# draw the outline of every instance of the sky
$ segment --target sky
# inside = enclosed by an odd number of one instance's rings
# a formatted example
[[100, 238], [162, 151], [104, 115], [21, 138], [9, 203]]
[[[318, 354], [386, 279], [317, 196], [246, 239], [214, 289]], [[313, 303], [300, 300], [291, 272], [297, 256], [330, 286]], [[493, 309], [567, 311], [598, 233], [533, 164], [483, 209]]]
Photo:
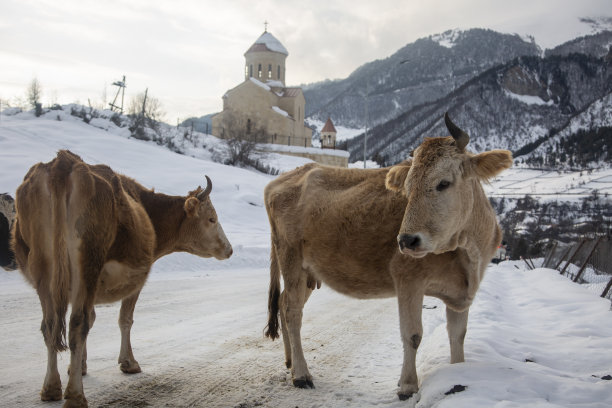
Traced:
[[42, 104], [89, 103], [95, 106], [107, 105], [115, 96], [117, 88], [111, 85], [126, 75], [126, 104], [135, 96], [146, 91], [161, 102], [165, 122], [172, 124], [193, 116], [200, 116], [222, 110], [222, 94], [244, 81], [244, 53], [264, 31], [264, 22], [268, 22], [268, 30], [290, 51], [286, 63], [286, 85], [294, 86], [330, 79], [344, 78], [364, 63], [387, 57], [405, 45], [421, 38], [451, 29], [488, 28], [502, 32], [533, 36], [541, 48], [550, 48], [580, 35], [590, 34], [592, 27], [579, 21], [581, 17], [612, 17], [609, 0], [461, 0], [402, 1], [398, 0], [359, 1], [349, 0], [273, 0], [245, 1], [179, 0], [175, 1], [119, 0], [0, 0], [0, 101], [14, 105], [25, 97], [27, 87], [35, 77], [42, 86]]

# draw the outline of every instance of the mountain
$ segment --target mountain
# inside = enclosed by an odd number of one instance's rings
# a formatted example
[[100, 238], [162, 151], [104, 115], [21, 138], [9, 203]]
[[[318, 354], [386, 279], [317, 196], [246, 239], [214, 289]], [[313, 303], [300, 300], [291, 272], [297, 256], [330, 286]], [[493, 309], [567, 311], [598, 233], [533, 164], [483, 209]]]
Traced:
[[212, 134], [212, 117], [218, 113], [213, 113], [197, 118], [195, 117], [189, 118], [180, 123], [180, 126], [189, 128], [193, 127], [193, 130], [199, 132], [207, 134]]
[[487, 29], [471, 29], [466, 31], [452, 30], [420, 39], [402, 48], [388, 58], [367, 63], [356, 70], [346, 79], [321, 82], [303, 86], [306, 103], [306, 117], [324, 121], [330, 116], [336, 124], [348, 127], [364, 127], [367, 120], [370, 127], [387, 121], [415, 107], [441, 98], [481, 73], [494, 66], [504, 63], [520, 56], [539, 56], [542, 52], [532, 38], [524, 39], [517, 35], [503, 34]]
[[[545, 58], [534, 56], [523, 56], [479, 74], [451, 92], [437, 100], [419, 105], [374, 128], [369, 132], [367, 145], [368, 155], [386, 163], [395, 163], [405, 159], [411, 150], [426, 136], [447, 135], [442, 119], [444, 112], [448, 111], [455, 122], [471, 135], [470, 148], [476, 151], [498, 148], [511, 149], [518, 156], [528, 153], [569, 125], [572, 118], [579, 115], [597, 101], [608, 96], [612, 91], [612, 59], [610, 54], [600, 58], [588, 55], [572, 53], [568, 55], [551, 55]], [[363, 155], [363, 134], [349, 141], [346, 147], [351, 153], [351, 158], [357, 159]]]
[[605, 57], [612, 49], [612, 31], [602, 31], [602, 32], [592, 35], [580, 37], [569, 41], [554, 48], [545, 51], [544, 55], [547, 56], [557, 55], [564, 56], [574, 53], [584, 54], [596, 57]]

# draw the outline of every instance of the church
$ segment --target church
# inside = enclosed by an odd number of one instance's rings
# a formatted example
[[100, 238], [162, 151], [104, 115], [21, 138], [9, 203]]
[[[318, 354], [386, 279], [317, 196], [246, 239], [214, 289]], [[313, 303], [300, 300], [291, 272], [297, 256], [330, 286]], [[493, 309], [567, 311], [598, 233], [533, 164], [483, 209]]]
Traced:
[[285, 61], [288, 55], [287, 49], [267, 30], [255, 41], [245, 53], [244, 82], [226, 92], [223, 98], [223, 111], [212, 117], [212, 135], [222, 138], [233, 138], [235, 132], [243, 132], [247, 135], [257, 135], [258, 142], [291, 146], [312, 147], [312, 130], [304, 125], [305, 99], [301, 87], [285, 87]]

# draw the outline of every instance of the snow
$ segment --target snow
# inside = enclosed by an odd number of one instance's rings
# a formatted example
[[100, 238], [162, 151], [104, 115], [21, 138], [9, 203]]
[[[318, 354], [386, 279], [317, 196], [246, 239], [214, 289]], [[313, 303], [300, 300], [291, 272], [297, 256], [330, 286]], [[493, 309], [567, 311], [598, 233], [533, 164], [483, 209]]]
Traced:
[[322, 149], [314, 147], [307, 147], [295, 146], [276, 144], [260, 144], [261, 148], [266, 151], [271, 152], [303, 153], [316, 154], [322, 154], [341, 157], [349, 157], [349, 152], [343, 150], [327, 149]]
[[[265, 83], [269, 86], [275, 88], [284, 88], [284, 84], [281, 81], [277, 80], [269, 80]], [[281, 96], [282, 96], [282, 94], [278, 95]]]
[[504, 94], [509, 97], [516, 100], [529, 105], [546, 105], [550, 106], [554, 104], [553, 100], [545, 101], [538, 96], [526, 95], [522, 95], [516, 94], [504, 89]]
[[278, 39], [268, 32], [264, 32], [255, 42], [255, 44], [265, 44], [269, 50], [287, 55], [288, 55], [287, 49], [282, 45]]
[[458, 38], [462, 34], [462, 30], [458, 29], [450, 30], [443, 33], [430, 36], [432, 40], [436, 42], [440, 45], [446, 48], [450, 48], [454, 47]]
[[[427, 297], [423, 311], [424, 336], [416, 358], [421, 392], [408, 401], [398, 401], [395, 392], [402, 362], [396, 299], [363, 301], [345, 297], [330, 290], [325, 284], [315, 292], [305, 307], [302, 331], [303, 347], [317, 389], [294, 389], [284, 362], [282, 342], [265, 339], [262, 333], [267, 320], [267, 295], [269, 279], [269, 228], [262, 197], [263, 187], [274, 177], [175, 153], [155, 144], [131, 139], [87, 124], [66, 114], [59, 122], [52, 114], [36, 119], [30, 112], [0, 118], [0, 190], [13, 194], [29, 167], [39, 161], [50, 161], [58, 149], [69, 148], [90, 163], [104, 163], [162, 193], [183, 194], [204, 182], [204, 173], [214, 182], [211, 198], [236, 255], [226, 261], [203, 259], [187, 254], [174, 254], [157, 261], [136, 307], [131, 345], [144, 372], [132, 376], [120, 373], [117, 362], [120, 336], [117, 324], [119, 304], [96, 306], [97, 318], [88, 338], [88, 374], [84, 378], [85, 393], [92, 407], [164, 406], [169, 407], [304, 407], [357, 408], [374, 406], [391, 408], [558, 407], [595, 408], [612, 407], [612, 382], [601, 379], [612, 374], [612, 316], [610, 302], [548, 269], [527, 270], [522, 262], [505, 262], [490, 266], [472, 307], [465, 346], [466, 363], [450, 365], [443, 303]], [[18, 273], [0, 271], [0, 399], [6, 407], [60, 407], [62, 402], [41, 402], [38, 394], [45, 375], [46, 352], [40, 330], [41, 309], [35, 292]], [[67, 382], [68, 353], [60, 353], [59, 363], [63, 384]], [[463, 392], [450, 393], [458, 384], [466, 387]], [[300, 158], [287, 158], [299, 166]]]
[[252, 77], [248, 79], [252, 82], [258, 86], [268, 91], [271, 91], [271, 87], [267, 85], [253, 77]]
[[282, 109], [277, 106], [272, 106], [272, 110], [286, 117], [290, 117], [290, 115], [286, 111]]
[[[361, 134], [365, 132], [365, 128], [350, 128], [339, 125], [333, 124], [337, 132], [336, 137], [336, 141], [339, 142], [350, 139]], [[325, 123], [319, 120], [311, 118], [307, 118], [306, 121], [309, 126], [314, 126], [320, 131], [323, 127]]]
[[590, 171], [566, 171], [562, 172], [556, 171], [537, 170], [515, 167], [503, 172], [488, 184], [483, 184], [486, 194], [492, 197], [509, 197], [520, 198], [528, 195], [540, 200], [553, 200], [578, 201], [591, 195], [596, 188], [601, 196], [612, 194], [612, 168], [595, 169]]

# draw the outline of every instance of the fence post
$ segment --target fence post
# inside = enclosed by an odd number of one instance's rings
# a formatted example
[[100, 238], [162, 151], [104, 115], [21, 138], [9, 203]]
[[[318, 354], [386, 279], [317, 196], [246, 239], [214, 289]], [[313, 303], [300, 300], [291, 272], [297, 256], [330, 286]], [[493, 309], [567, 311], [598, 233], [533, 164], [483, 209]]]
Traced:
[[566, 258], [568, 256], [572, 249], [572, 246], [568, 246], [567, 250], [565, 252], [559, 261], [553, 269], [558, 270], [559, 270], [561, 264]]
[[578, 272], [573, 280], [573, 282], [577, 282], [586, 268], [588, 262], [595, 251], [600, 242], [602, 238], [601, 235], [597, 240], [593, 240], [594, 242], [592, 249]]
[[556, 250], [558, 242], [557, 241], [553, 241], [553, 244], [548, 253], [548, 254], [544, 260], [542, 267], [549, 267], [548, 265], [552, 258]]
[[603, 292], [602, 291], [601, 297], [604, 298], [606, 297], [608, 292], [612, 286], [612, 278], [611, 278], [608, 283], [606, 287]]
[[563, 268], [560, 273], [562, 276], [565, 272], [565, 271], [567, 268], [572, 262], [576, 257], [579, 252], [586, 242], [586, 239], [584, 239], [580, 244], [576, 250], [572, 255]]

